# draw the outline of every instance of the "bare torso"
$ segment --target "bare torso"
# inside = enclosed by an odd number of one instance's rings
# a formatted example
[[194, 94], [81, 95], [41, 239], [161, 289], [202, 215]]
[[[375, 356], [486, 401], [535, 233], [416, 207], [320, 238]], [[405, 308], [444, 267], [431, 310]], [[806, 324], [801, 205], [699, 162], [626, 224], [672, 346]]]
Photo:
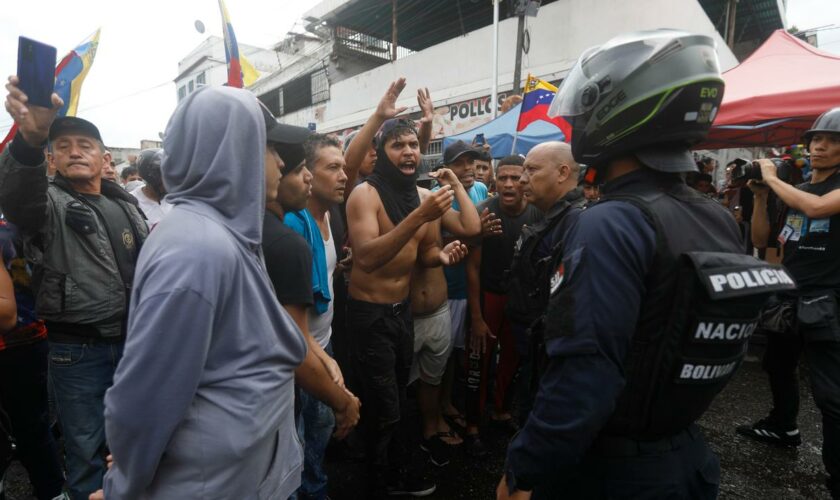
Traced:
[[414, 267], [410, 285], [411, 307], [413, 314], [429, 314], [437, 310], [448, 299], [447, 290], [447, 285], [442, 266], [429, 268], [424, 266], [418, 262]]
[[[418, 250], [419, 244], [428, 229], [429, 223], [423, 225], [399, 251], [393, 258], [384, 265], [370, 272], [366, 272], [358, 266], [354, 266], [351, 273], [349, 287], [349, 294], [354, 299], [373, 303], [386, 304], [399, 303], [408, 298], [412, 271], [418, 259]], [[383, 235], [394, 229], [394, 225], [389, 218], [376, 190], [368, 184], [364, 183], [356, 187], [354, 196], [364, 196], [365, 210], [375, 210], [379, 229], [379, 236]], [[351, 243], [355, 247], [352, 230], [350, 231]], [[353, 253], [358, 254], [357, 249], [353, 248]]]

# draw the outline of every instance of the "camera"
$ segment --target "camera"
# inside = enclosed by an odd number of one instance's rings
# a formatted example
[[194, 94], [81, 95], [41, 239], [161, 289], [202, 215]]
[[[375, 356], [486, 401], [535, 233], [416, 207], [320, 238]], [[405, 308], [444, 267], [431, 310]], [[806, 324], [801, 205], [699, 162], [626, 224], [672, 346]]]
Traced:
[[[757, 161], [750, 161], [740, 158], [733, 160], [734, 166], [731, 172], [731, 177], [734, 182], [745, 182], [749, 180], [763, 180], [760, 166]], [[773, 158], [771, 160], [779, 173], [779, 177], [784, 180], [791, 176], [789, 171], [791, 167], [788, 162], [779, 158]]]

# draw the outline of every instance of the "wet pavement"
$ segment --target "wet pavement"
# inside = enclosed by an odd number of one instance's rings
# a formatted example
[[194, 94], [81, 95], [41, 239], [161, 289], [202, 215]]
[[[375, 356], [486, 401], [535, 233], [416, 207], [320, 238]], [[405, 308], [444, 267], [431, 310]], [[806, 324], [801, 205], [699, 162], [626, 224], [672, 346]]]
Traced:
[[[794, 499], [830, 499], [824, 484], [825, 478], [820, 456], [821, 434], [820, 415], [813, 402], [807, 380], [807, 370], [802, 370], [800, 387], [802, 403], [799, 420], [803, 444], [795, 449], [779, 448], [747, 439], [736, 434], [733, 429], [738, 425], [752, 422], [766, 415], [769, 409], [770, 397], [767, 381], [759, 363], [760, 345], [752, 350], [750, 356], [727, 387], [718, 397], [700, 422], [709, 443], [720, 457], [722, 472], [720, 498], [759, 500]], [[438, 491], [430, 499], [492, 499], [503, 468], [506, 437], [487, 430], [485, 441], [492, 451], [488, 457], [478, 460], [467, 459], [464, 455], [457, 455], [447, 467], [437, 468], [430, 464], [420, 465], [438, 484]], [[330, 459], [327, 464], [330, 481], [330, 497], [334, 500], [364, 499], [361, 489], [364, 467], [359, 461]], [[25, 473], [16, 462], [9, 474], [7, 500], [29, 500]], [[422, 452], [417, 451], [413, 458], [418, 463], [424, 462]]]

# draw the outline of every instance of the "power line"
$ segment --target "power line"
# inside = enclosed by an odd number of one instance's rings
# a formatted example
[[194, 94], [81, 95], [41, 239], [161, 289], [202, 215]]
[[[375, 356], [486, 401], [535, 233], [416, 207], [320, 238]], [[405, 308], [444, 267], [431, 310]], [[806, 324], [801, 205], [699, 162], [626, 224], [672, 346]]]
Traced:
[[[123, 100], [157, 89], [172, 83], [170, 80], [162, 83], [122, 96], [116, 98], [109, 101], [104, 102], [81, 108], [78, 112], [84, 112], [110, 105]], [[1, 122], [0, 127], [5, 128], [10, 128], [14, 122], [13, 120]]]

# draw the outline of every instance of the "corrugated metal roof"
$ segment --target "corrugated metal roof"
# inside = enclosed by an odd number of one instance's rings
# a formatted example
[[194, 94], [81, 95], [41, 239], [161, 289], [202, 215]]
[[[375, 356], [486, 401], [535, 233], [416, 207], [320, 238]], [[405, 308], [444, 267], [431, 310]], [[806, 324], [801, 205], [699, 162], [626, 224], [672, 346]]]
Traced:
[[[418, 51], [492, 24], [493, 12], [492, 2], [485, 0], [397, 0], [398, 45], [414, 51]], [[390, 42], [392, 38], [392, 0], [325, 0], [307, 14], [311, 15], [319, 14], [320, 20], [310, 16], [307, 20], [314, 25], [325, 22], [332, 26], [340, 26]], [[784, 0], [739, 0], [737, 6], [735, 34], [735, 43], [754, 41], [759, 44], [769, 37], [774, 30], [785, 27]], [[698, 0], [710, 19], [722, 36], [725, 32], [727, 0]], [[512, 16], [511, 1], [501, 0], [500, 5], [500, 19], [505, 19]], [[637, 2], [643, 8], [644, 0], [621, 0]], [[542, 5], [550, 4], [557, 0], [543, 0]]]
[[[493, 18], [493, 7], [491, 2], [486, 0], [397, 0], [398, 45], [414, 51], [418, 51], [492, 24]], [[342, 26], [387, 41], [392, 40], [392, 0], [357, 0], [343, 3], [334, 10], [323, 15], [319, 20], [335, 26]], [[505, 19], [512, 14], [508, 0], [501, 0], [500, 5], [500, 19]], [[542, 0], [543, 6], [557, 0]]]

